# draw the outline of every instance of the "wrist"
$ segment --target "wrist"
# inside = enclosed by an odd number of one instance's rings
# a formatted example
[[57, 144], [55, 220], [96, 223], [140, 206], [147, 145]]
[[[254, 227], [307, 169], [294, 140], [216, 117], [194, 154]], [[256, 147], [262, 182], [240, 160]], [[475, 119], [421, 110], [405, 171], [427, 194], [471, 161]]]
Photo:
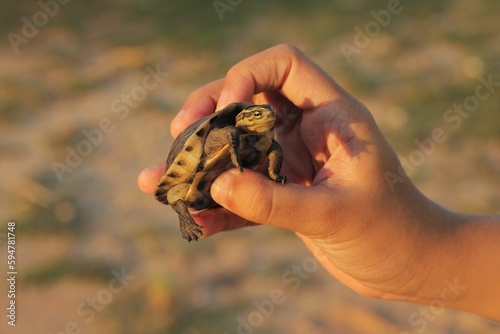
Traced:
[[455, 302], [461, 292], [461, 286], [457, 288], [451, 288], [458, 285], [463, 281], [460, 275], [460, 261], [463, 260], [459, 231], [465, 222], [461, 215], [446, 210], [431, 202], [423, 215], [416, 217], [417, 235], [414, 239], [414, 250], [411, 254], [410, 262], [415, 274], [412, 294], [407, 295], [408, 301], [427, 305], [440, 304], [447, 308], [451, 307], [451, 303]]
[[448, 308], [469, 312], [495, 319], [500, 319], [500, 287], [498, 283], [498, 274], [500, 270], [500, 261], [498, 255], [500, 251], [500, 217], [465, 215], [448, 211], [427, 199], [426, 211], [422, 211], [416, 219], [415, 223], [419, 230], [415, 239], [418, 246], [411, 252], [410, 261], [414, 275], [413, 284], [408, 284], [414, 290], [403, 297], [406, 301], [428, 305], [434, 310]]
[[[410, 184], [404, 195], [397, 196], [398, 200], [396, 204], [392, 206], [393, 210], [392, 220], [389, 225], [398, 226], [399, 230], [397, 247], [393, 247], [392, 256], [398, 259], [394, 266], [398, 268], [394, 273], [398, 278], [394, 292], [386, 295], [386, 299], [408, 301], [413, 303], [428, 304], [440, 298], [442, 291], [448, 283], [454, 280], [459, 264], [457, 257], [451, 254], [461, 253], [458, 232], [465, 221], [463, 216], [446, 210], [426, 197]], [[387, 243], [394, 242], [395, 235], [393, 231], [385, 231], [387, 238]]]
[[484, 216], [458, 215], [462, 221], [454, 239], [453, 255], [448, 255], [448, 258], [454, 258], [452, 271], [448, 274], [461, 284], [462, 290], [453, 301], [449, 303], [449, 307], [460, 310], [470, 312], [493, 319], [500, 320], [500, 286], [498, 282], [498, 276], [500, 272], [500, 261], [499, 257], [500, 251], [500, 216]]

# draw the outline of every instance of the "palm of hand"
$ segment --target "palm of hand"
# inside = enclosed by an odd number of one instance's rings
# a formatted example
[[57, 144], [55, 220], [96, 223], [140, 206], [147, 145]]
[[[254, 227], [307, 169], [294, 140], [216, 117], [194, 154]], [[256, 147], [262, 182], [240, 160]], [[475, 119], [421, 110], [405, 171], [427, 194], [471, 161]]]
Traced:
[[[365, 148], [365, 142], [359, 138], [352, 128], [353, 118], [342, 106], [347, 103], [354, 104], [348, 96], [344, 101], [331, 101], [322, 106], [315, 109], [301, 110], [287, 100], [283, 104], [281, 97], [280, 102], [276, 103], [276, 99], [266, 99], [256, 98], [256, 103], [274, 103], [278, 111], [275, 131], [279, 142], [285, 151], [283, 167], [283, 173], [288, 176], [290, 181], [303, 185], [330, 185], [329, 179], [333, 177], [342, 177], [344, 172], [349, 170], [354, 158], [359, 156]], [[359, 103], [357, 107], [362, 107]]]
[[[375, 296], [385, 293], [390, 289], [392, 282], [388, 281], [380, 287], [369, 282], [380, 279], [379, 275], [384, 272], [384, 268], [374, 269], [380, 261], [391, 262], [384, 257], [389, 255], [377, 250], [379, 257], [373, 258], [374, 248], [381, 246], [370, 241], [373, 229], [370, 208], [380, 206], [376, 201], [369, 203], [356, 195], [363, 192], [368, 197], [380, 197], [389, 201], [391, 195], [380, 189], [387, 189], [383, 176], [383, 172], [398, 165], [397, 158], [377, 129], [373, 119], [365, 107], [348, 95], [341, 99], [329, 102], [313, 110], [301, 110], [290, 103], [286, 103], [277, 108], [279, 113], [276, 129], [278, 140], [284, 149], [285, 155], [282, 171], [294, 183], [320, 189], [329, 197], [329, 201], [318, 201], [319, 205], [326, 206], [319, 215], [311, 214], [311, 220], [317, 219], [325, 221], [309, 221], [320, 226], [319, 233], [312, 234], [297, 232], [298, 235], [311, 250], [324, 267], [345, 284], [364, 294]], [[366, 224], [347, 224], [351, 221], [365, 221]], [[258, 99], [259, 103], [272, 103], [272, 101]], [[341, 214], [349, 211], [350, 219]], [[360, 255], [365, 257], [365, 261], [359, 262]], [[332, 217], [338, 217], [338, 222], [333, 221]]]

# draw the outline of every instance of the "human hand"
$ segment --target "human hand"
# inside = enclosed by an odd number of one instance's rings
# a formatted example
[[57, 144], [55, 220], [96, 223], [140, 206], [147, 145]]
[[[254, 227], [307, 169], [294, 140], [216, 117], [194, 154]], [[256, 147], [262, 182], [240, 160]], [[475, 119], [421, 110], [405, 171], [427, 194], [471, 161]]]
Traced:
[[[230, 171], [220, 176], [212, 186], [212, 197], [226, 209], [207, 210], [194, 216], [198, 224], [202, 225], [207, 236], [223, 230], [228, 230], [256, 223], [289, 229], [297, 233], [316, 254], [327, 256], [321, 262], [336, 276], [352, 285], [359, 281], [372, 281], [384, 271], [374, 266], [383, 261], [396, 262], [393, 247], [386, 247], [394, 236], [385, 232], [396, 228], [402, 233], [408, 233], [403, 221], [398, 227], [386, 219], [389, 211], [396, 213], [415, 199], [415, 191], [393, 193], [384, 178], [385, 171], [397, 171], [399, 161], [381, 134], [367, 109], [347, 93], [298, 50], [288, 46], [278, 46], [251, 57], [234, 66], [224, 79], [213, 82], [197, 90], [190, 95], [176, 119], [171, 124], [172, 135], [176, 136], [192, 122], [233, 101], [252, 101], [257, 104], [270, 103], [279, 112], [276, 133], [285, 153], [282, 174], [287, 175], [289, 183], [283, 188], [257, 172], [247, 171], [242, 174], [236, 171]], [[161, 163], [158, 167], [144, 171], [139, 180], [141, 189], [151, 194], [165, 168]], [[364, 284], [365, 293], [378, 293], [379, 288]], [[352, 278], [352, 271], [358, 272], [358, 277]], [[396, 261], [406, 262], [406, 256]], [[359, 263], [359, 268], [353, 268], [354, 263]], [[352, 246], [358, 250], [353, 255]]]
[[[432, 275], [437, 282], [447, 275], [449, 267], [442, 265], [442, 254], [452, 246], [445, 248], [448, 232], [464, 219], [441, 208], [421, 194], [407, 178], [395, 187], [390, 185], [386, 179], [386, 174], [399, 175], [401, 168], [398, 158], [379, 130], [369, 111], [295, 47], [280, 45], [250, 57], [232, 67], [224, 78], [203, 86], [191, 94], [171, 124], [171, 132], [175, 137], [192, 122], [217, 110], [234, 101], [251, 101], [257, 104], [272, 104], [278, 112], [276, 127], [277, 139], [284, 151], [282, 174], [288, 177], [289, 183], [282, 187], [263, 175], [250, 170], [241, 173], [231, 169], [217, 178], [211, 188], [212, 198], [224, 208], [203, 211], [193, 216], [207, 236], [223, 231], [250, 225], [263, 224], [295, 231], [325, 268], [346, 285], [364, 295], [388, 299], [424, 302], [439, 292], [439, 287], [426, 284]], [[143, 171], [139, 177], [139, 186], [145, 193], [153, 193], [157, 183], [164, 171], [164, 163]]]

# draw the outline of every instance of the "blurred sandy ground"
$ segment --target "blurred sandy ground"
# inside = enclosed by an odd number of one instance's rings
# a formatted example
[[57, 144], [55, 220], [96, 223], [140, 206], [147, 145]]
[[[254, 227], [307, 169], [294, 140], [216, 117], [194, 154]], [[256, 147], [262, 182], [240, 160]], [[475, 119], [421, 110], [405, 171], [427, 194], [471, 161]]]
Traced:
[[[157, 1], [115, 1], [92, 4], [72, 2], [61, 4], [28, 41], [19, 45], [17, 54], [9, 39], [9, 32], [21, 35], [25, 18], [43, 23], [42, 6], [35, 2], [3, 2], [1, 16], [2, 40], [0, 48], [0, 173], [1, 282], [5, 282], [6, 262], [6, 225], [9, 220], [17, 221], [17, 327], [7, 326], [4, 314], [0, 325], [1, 333], [186, 333], [286, 333], [498, 333], [500, 324], [468, 314], [421, 306], [372, 300], [356, 295], [316, 266], [299, 240], [292, 233], [268, 228], [251, 228], [188, 244], [180, 238], [174, 211], [138, 191], [135, 178], [141, 169], [164, 159], [172, 141], [168, 129], [169, 122], [191, 90], [223, 75], [230, 65], [251, 54], [281, 42], [295, 43], [371, 109], [385, 134], [403, 159], [408, 159], [419, 149], [414, 141], [429, 138], [434, 128], [443, 127], [448, 139], [413, 169], [412, 178], [423, 192], [448, 208], [473, 213], [499, 213], [500, 158], [498, 109], [500, 98], [496, 90], [455, 130], [442, 119], [446, 110], [474, 93], [478, 77], [500, 78], [498, 65], [500, 42], [497, 1], [457, 1], [446, 5], [427, 1], [402, 2], [403, 9], [347, 62], [339, 46], [342, 42], [354, 45], [355, 27], [363, 28], [375, 17], [369, 12], [387, 9], [388, 1], [320, 1], [307, 4], [295, 1], [225, 3], [228, 9], [220, 16], [211, 2], [195, 1], [177, 4]], [[64, 164], [69, 151], [79, 149], [87, 155], [72, 160], [74, 166], [56, 175], [53, 162]], [[155, 68], [163, 72], [153, 89], [147, 77]], [[2, 309], [6, 312], [6, 284], [1, 284]], [[271, 307], [265, 301], [280, 292], [279, 303]], [[293, 268], [302, 268], [302, 276], [293, 272]], [[243, 319], [255, 326], [241, 325]]]

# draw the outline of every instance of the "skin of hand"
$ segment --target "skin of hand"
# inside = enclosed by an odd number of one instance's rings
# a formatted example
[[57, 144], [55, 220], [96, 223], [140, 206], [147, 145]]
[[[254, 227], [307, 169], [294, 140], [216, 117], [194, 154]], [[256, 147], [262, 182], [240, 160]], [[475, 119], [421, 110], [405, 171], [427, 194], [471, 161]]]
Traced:
[[[401, 165], [396, 155], [380, 131], [367, 108], [350, 95], [299, 50], [291, 45], [278, 45], [248, 58], [233, 66], [224, 78], [208, 84], [191, 93], [170, 127], [174, 138], [191, 123], [235, 101], [252, 101], [257, 104], [271, 103], [278, 112], [276, 127], [277, 139], [284, 151], [284, 160], [281, 174], [288, 176], [288, 183], [283, 187], [260, 173], [245, 169], [244, 174], [234, 169], [224, 173], [212, 184], [211, 195], [223, 207], [194, 214], [194, 219], [201, 225], [206, 237], [222, 231], [258, 224], [268, 225], [294, 231], [326, 269], [339, 280], [362, 295], [391, 300], [400, 300], [432, 305], [436, 303], [500, 320], [500, 287], [495, 280], [500, 272], [499, 252], [500, 218], [492, 216], [468, 216], [447, 211], [421, 194], [406, 176], [403, 181], [391, 186], [387, 174], [400, 175]], [[145, 193], [153, 193], [166, 165], [162, 163], [141, 172], [138, 185]], [[490, 284], [487, 292], [483, 284]]]

